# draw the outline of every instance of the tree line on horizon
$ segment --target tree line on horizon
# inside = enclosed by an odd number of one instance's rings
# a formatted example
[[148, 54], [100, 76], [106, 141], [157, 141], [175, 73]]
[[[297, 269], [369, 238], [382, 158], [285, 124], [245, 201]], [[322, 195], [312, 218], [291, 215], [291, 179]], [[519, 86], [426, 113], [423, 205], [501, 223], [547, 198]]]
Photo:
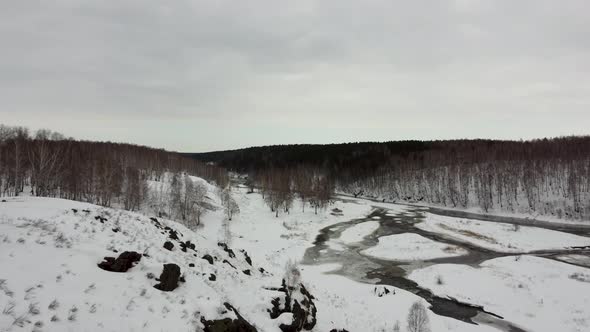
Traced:
[[394, 201], [415, 202], [438, 206], [467, 209], [477, 207], [484, 212], [505, 211], [552, 216], [557, 218], [582, 219], [590, 217], [590, 136], [576, 136], [524, 141], [478, 140], [374, 142], [319, 145], [279, 145], [189, 155], [204, 162], [214, 162], [221, 166], [243, 173], [290, 172], [298, 168], [320, 170], [337, 191], [354, 195]]

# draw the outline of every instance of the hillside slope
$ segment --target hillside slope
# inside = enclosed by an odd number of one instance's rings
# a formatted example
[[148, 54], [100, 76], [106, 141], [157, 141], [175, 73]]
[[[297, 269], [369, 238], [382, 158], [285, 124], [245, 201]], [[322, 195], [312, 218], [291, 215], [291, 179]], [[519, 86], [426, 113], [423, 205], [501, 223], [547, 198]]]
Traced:
[[[0, 276], [0, 330], [87, 331], [95, 330], [116, 331], [194, 331], [202, 326], [201, 319], [215, 319], [227, 316], [235, 318], [223, 305], [227, 302], [236, 307], [247, 320], [255, 321], [260, 330], [272, 330], [278, 324], [271, 320], [261, 303], [268, 303], [269, 308], [274, 294], [270, 291], [264, 291], [263, 287], [277, 285], [273, 276], [246, 262], [247, 253], [236, 250], [231, 255], [216, 243], [174, 222], [149, 218], [144, 215], [66, 200], [42, 198], [16, 198], [5, 200], [0, 207], [0, 265], [2, 269]], [[116, 256], [125, 251], [135, 251], [142, 254], [141, 260], [125, 273], [108, 272], [97, 267], [105, 256]], [[164, 292], [154, 288], [165, 264], [177, 264], [185, 280], [173, 292]], [[180, 244], [187, 241], [196, 245], [195, 249], [187, 248], [183, 251]], [[174, 246], [171, 251], [163, 247], [169, 240]], [[203, 258], [206, 254], [212, 257], [213, 265]]]

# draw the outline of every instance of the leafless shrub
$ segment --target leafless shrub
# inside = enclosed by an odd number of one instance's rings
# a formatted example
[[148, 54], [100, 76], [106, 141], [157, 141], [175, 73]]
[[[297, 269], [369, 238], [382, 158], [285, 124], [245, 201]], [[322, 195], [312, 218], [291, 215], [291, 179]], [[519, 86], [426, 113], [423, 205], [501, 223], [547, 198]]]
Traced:
[[33, 291], [37, 288], [35, 286], [31, 286], [33, 287], [30, 287], [25, 290], [25, 294], [24, 298], [25, 300], [29, 300], [33, 297], [35, 296]]
[[28, 312], [26, 312], [21, 315], [15, 318], [12, 324], [14, 326], [23, 327], [28, 321]]
[[574, 273], [569, 276], [570, 280], [571, 279], [579, 281], [584, 282], [590, 283], [590, 276], [582, 273]]
[[95, 283], [92, 283], [92, 284], [88, 286], [88, 288], [83, 292], [88, 293], [96, 289]]
[[48, 309], [52, 310], [56, 310], [59, 306], [59, 301], [58, 303], [57, 299], [55, 299], [49, 304]]
[[59, 321], [59, 317], [57, 315], [53, 315], [51, 319], [51, 322], [57, 322]]
[[458, 248], [459, 247], [451, 246], [447, 246], [443, 248], [443, 251], [447, 253], [453, 253], [457, 252]]
[[68, 316], [68, 320], [71, 321], [75, 321], [77, 317], [78, 308], [76, 306], [72, 306], [72, 307], [69, 311]]
[[6, 296], [11, 297], [13, 297], [14, 293], [14, 292], [10, 290], [7, 286], [7, 280], [5, 279], [0, 279], [0, 290], [4, 292]]
[[407, 319], [407, 324], [408, 324], [407, 328], [408, 332], [430, 332], [429, 320], [426, 308], [424, 306], [421, 302], [415, 302], [411, 307]]
[[300, 283], [301, 275], [301, 273], [298, 266], [298, 263], [292, 260], [288, 260], [285, 266], [285, 273], [284, 278], [288, 291], [292, 289], [297, 289]]
[[400, 332], [400, 322], [398, 321], [396, 321], [393, 327], [393, 332]]
[[52, 224], [45, 220], [39, 219], [34, 220], [30, 219], [28, 219], [26, 223], [22, 225], [22, 227], [35, 228], [47, 233], [55, 233], [57, 230], [56, 225]]
[[40, 314], [40, 310], [38, 304], [39, 303], [30, 303], [29, 302], [28, 313], [32, 315], [36, 315]]
[[14, 301], [9, 301], [5, 306], [2, 312], [2, 314], [7, 315], [12, 315], [14, 311], [14, 309], [16, 305]]
[[136, 307], [135, 301], [132, 298], [128, 303], [128, 306], [127, 304], [126, 308], [128, 311], [134, 310], [132, 309]]
[[439, 275], [436, 277], [436, 281], [437, 285], [443, 285], [444, 283], [444, 282], [441, 275]]
[[71, 246], [71, 241], [66, 237], [64, 233], [60, 232], [54, 238], [54, 244], [56, 248], [63, 248], [65, 247], [70, 248]]
[[297, 232], [293, 231], [291, 232], [286, 234], [282, 234], [281, 233], [280, 238], [285, 239], [291, 239], [300, 238], [304, 236], [305, 234], [302, 232]]

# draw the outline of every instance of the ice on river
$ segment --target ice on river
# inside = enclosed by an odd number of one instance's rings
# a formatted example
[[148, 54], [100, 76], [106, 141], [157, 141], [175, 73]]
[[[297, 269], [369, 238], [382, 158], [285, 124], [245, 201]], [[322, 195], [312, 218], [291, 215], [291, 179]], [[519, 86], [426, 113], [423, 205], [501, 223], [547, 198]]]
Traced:
[[343, 231], [340, 237], [340, 240], [346, 243], [353, 243], [363, 241], [364, 237], [371, 234], [378, 229], [380, 225], [379, 221], [371, 220], [373, 221], [368, 221], [360, 223], [349, 228]]
[[470, 243], [480, 247], [500, 252], [514, 253], [535, 251], [540, 250], [546, 250], [565, 249], [572, 246], [585, 246], [590, 245], [590, 239], [585, 237], [575, 235], [562, 232], [535, 227], [527, 226], [518, 226], [511, 224], [496, 222], [474, 220], [442, 216], [429, 213], [425, 213], [426, 217], [424, 221], [415, 225], [416, 227], [425, 231], [447, 235], [456, 239]]
[[440, 264], [413, 271], [408, 277], [421, 285], [430, 289], [438, 296], [449, 296], [465, 302], [483, 306], [487, 310], [503, 316], [507, 320], [525, 327], [530, 331], [590, 331], [590, 316], [587, 309], [590, 305], [590, 273], [587, 269], [543, 258], [531, 256], [508, 256], [487, 261], [476, 267], [454, 264]]

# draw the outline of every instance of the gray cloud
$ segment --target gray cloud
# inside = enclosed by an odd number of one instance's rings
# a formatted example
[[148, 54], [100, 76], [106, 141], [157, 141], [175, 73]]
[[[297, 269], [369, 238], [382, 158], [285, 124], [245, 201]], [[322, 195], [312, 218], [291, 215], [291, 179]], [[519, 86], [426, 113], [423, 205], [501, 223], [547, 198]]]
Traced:
[[562, 2], [543, 0], [514, 1], [470, 0], [440, 1], [343, 0], [259, 1], [86, 1], [58, 0], [49, 2], [26, 0], [0, 3], [0, 122], [50, 128], [81, 138], [120, 140], [186, 151], [210, 150], [264, 144], [374, 140], [478, 137], [523, 138], [588, 133], [590, 94], [590, 24], [587, 18], [590, 4], [584, 0]]

